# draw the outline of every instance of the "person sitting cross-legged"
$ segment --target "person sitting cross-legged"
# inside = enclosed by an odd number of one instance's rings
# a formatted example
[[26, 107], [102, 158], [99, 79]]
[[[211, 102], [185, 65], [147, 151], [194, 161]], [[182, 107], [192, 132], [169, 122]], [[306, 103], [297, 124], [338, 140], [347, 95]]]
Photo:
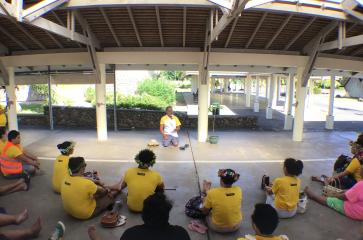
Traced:
[[273, 233], [278, 226], [279, 220], [278, 214], [272, 206], [268, 204], [264, 204], [260, 203], [255, 205], [254, 211], [251, 217], [252, 221], [252, 226], [255, 232], [255, 236], [248, 235], [244, 238], [238, 238], [238, 240], [253, 240], [251, 239], [258, 240], [288, 240], [287, 236], [274, 236]]
[[84, 176], [86, 165], [85, 161], [83, 157], [71, 157], [69, 160], [68, 167], [70, 171], [70, 175], [65, 177], [61, 189], [61, 196], [64, 208], [66, 212], [75, 218], [83, 220], [91, 218], [98, 215], [103, 211], [112, 206], [114, 202], [114, 196], [109, 188], [98, 185], [91, 180], [85, 177]]
[[135, 156], [135, 160], [138, 165], [138, 167], [128, 169], [125, 173], [123, 179], [119, 182], [118, 187], [113, 188], [116, 190], [128, 188], [127, 201], [127, 205], [130, 210], [134, 212], [141, 212], [143, 208], [143, 203], [146, 198], [154, 193], [158, 189], [164, 189], [164, 184], [161, 175], [157, 172], [150, 169], [156, 162], [156, 157], [153, 151], [147, 149], [142, 150]]
[[[363, 221], [363, 180], [361, 179], [351, 188], [349, 190], [338, 193], [334, 197], [329, 197], [321, 196], [316, 194], [311, 191], [309, 187], [306, 187], [305, 190], [306, 195], [311, 199], [325, 206], [327, 206], [344, 215], [348, 217], [353, 219]], [[361, 162], [360, 173], [363, 179], [363, 162]]]
[[6, 144], [7, 140], [7, 131], [5, 127], [1, 127], [0, 125], [0, 153], [1, 155], [2, 151]]
[[160, 121], [160, 132], [162, 135], [163, 139], [162, 143], [164, 147], [167, 147], [171, 145], [175, 147], [179, 145], [179, 138], [178, 133], [180, 130], [181, 124], [179, 118], [173, 114], [173, 108], [169, 105], [166, 109], [166, 115], [163, 116]]
[[72, 155], [74, 151], [75, 143], [70, 141], [66, 141], [62, 143], [57, 145], [57, 147], [59, 150], [61, 154], [57, 158], [54, 163], [53, 176], [52, 181], [53, 189], [56, 193], [60, 193], [62, 184], [64, 180], [65, 177], [69, 175], [68, 164], [70, 157], [70, 155]]
[[[37, 238], [41, 230], [42, 226], [40, 218], [36, 219], [38, 220], [31, 226], [32, 227], [19, 229], [9, 230], [1, 230], [0, 228], [0, 240], [28, 240], [33, 238]], [[0, 226], [14, 225], [19, 225], [21, 224], [28, 219], [28, 210], [25, 209], [24, 211], [16, 215], [2, 214], [0, 214]]]
[[28, 174], [33, 175], [40, 166], [38, 159], [33, 155], [26, 151], [22, 149], [21, 142], [20, 134], [17, 130], [13, 130], [8, 133], [8, 140], [3, 149], [1, 155], [1, 170], [5, 178], [11, 179], [24, 177], [24, 174]]
[[[182, 227], [174, 225], [170, 225], [169, 220], [169, 215], [172, 208], [172, 204], [162, 192], [158, 192], [151, 195], [146, 198], [143, 204], [142, 219], [144, 223], [143, 225], [138, 225], [130, 228], [125, 231], [119, 240], [190, 240], [188, 232]], [[101, 240], [101, 237], [97, 233], [95, 227], [91, 226], [88, 232], [91, 240]]]
[[273, 181], [272, 187], [270, 186], [265, 186], [266, 195], [267, 195], [266, 203], [269, 204], [275, 208], [280, 218], [290, 218], [296, 215], [297, 211], [297, 207], [299, 200], [301, 181], [298, 177], [302, 172], [303, 168], [303, 164], [302, 161], [291, 158], [288, 158], [284, 161], [283, 170], [285, 176], [277, 178]]
[[231, 169], [222, 169], [218, 171], [218, 175], [220, 178], [220, 187], [211, 189], [211, 183], [206, 181], [203, 182], [203, 189], [202, 193], [206, 195], [204, 199], [203, 206], [201, 210], [205, 215], [209, 215], [211, 212], [211, 216], [207, 216], [207, 221], [209, 228], [217, 232], [233, 232], [238, 230], [241, 224], [242, 220], [241, 206], [242, 204], [242, 189], [238, 186], [232, 186], [239, 178], [240, 175]]

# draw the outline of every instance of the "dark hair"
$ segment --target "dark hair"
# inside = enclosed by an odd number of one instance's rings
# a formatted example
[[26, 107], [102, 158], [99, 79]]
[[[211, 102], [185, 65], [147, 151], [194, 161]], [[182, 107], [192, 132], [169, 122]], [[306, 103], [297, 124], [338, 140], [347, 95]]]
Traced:
[[154, 194], [145, 199], [143, 205], [142, 218], [145, 224], [146, 225], [154, 227], [162, 227], [168, 225], [169, 219], [169, 215], [170, 211], [172, 208], [172, 204], [163, 193], [157, 192], [159, 193], [154, 193]]
[[20, 132], [19, 132], [15, 130], [11, 130], [8, 134], [8, 141], [11, 141], [16, 138], [20, 135]]
[[166, 112], [168, 109], [172, 109], [172, 105], [171, 107], [170, 105], [166, 107], [165, 110]]
[[358, 137], [355, 143], [362, 147], [363, 147], [363, 133], [361, 133]]
[[73, 145], [73, 143], [69, 141], [66, 141], [62, 143], [57, 145], [58, 151], [59, 149], [62, 154], [67, 154], [69, 153], [71, 149], [68, 149], [69, 147]]
[[252, 220], [254, 224], [258, 229], [261, 233], [261, 234], [268, 235], [272, 234], [274, 232], [278, 225], [279, 221], [278, 213], [276, 211], [271, 205], [260, 203], [261, 204], [256, 204], [255, 207], [254, 211], [252, 215]]
[[82, 157], [71, 157], [69, 160], [68, 167], [72, 173], [78, 173], [80, 170], [85, 164], [85, 159]]
[[6, 134], [6, 128], [4, 127], [0, 127], [0, 136], [2, 136]]
[[220, 177], [222, 181], [225, 185], [229, 186], [236, 182], [239, 178], [241, 176], [232, 169], [220, 169], [218, 172], [218, 176]]
[[292, 158], [286, 158], [284, 162], [284, 166], [286, 169], [287, 173], [295, 176], [299, 176], [302, 172], [303, 168], [303, 162], [300, 160], [296, 160]]
[[139, 164], [139, 167], [151, 167], [155, 164], [156, 156], [154, 152], [148, 149], [144, 149], [140, 151], [135, 157], [136, 162]]

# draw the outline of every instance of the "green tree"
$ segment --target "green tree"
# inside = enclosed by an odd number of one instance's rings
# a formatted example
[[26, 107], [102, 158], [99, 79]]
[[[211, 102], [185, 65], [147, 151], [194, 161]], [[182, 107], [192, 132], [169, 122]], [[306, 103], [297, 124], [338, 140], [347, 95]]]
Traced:
[[185, 72], [181, 71], [163, 71], [160, 73], [160, 77], [166, 80], [175, 81], [184, 81], [186, 77], [186, 76]]

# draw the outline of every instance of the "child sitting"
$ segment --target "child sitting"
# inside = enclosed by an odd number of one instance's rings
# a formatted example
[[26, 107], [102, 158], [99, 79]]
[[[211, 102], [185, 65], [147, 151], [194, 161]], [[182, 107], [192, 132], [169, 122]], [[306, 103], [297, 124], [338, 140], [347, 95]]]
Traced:
[[298, 177], [302, 172], [303, 168], [303, 164], [302, 161], [291, 158], [287, 158], [284, 162], [283, 170], [285, 177], [276, 178], [273, 183], [272, 187], [266, 185], [265, 189], [267, 196], [266, 203], [270, 205], [275, 208], [280, 218], [290, 218], [296, 215], [298, 202], [299, 202], [299, 195], [300, 191], [301, 181]]
[[69, 175], [68, 164], [70, 156], [74, 153], [75, 142], [66, 141], [62, 143], [57, 145], [57, 147], [61, 154], [56, 159], [54, 163], [53, 177], [52, 180], [53, 189], [56, 193], [60, 193], [62, 184], [64, 180], [65, 177]]
[[201, 209], [202, 212], [207, 215], [211, 212], [211, 216], [207, 217], [208, 226], [213, 230], [217, 232], [233, 232], [239, 229], [242, 219], [241, 207], [242, 203], [242, 189], [238, 186], [232, 186], [239, 178], [240, 175], [231, 169], [221, 169], [218, 173], [218, 177], [220, 177], [220, 187], [211, 189], [211, 183], [204, 180], [203, 187], [203, 194], [206, 194], [203, 205]]
[[128, 191], [127, 198], [127, 204], [130, 210], [136, 212], [142, 212], [144, 200], [151, 195], [154, 194], [157, 189], [164, 189], [163, 181], [161, 175], [157, 172], [149, 169], [155, 164], [156, 157], [153, 151], [147, 149], [143, 149], [137, 154], [135, 158], [138, 167], [128, 169], [124, 175], [124, 179], [120, 181], [119, 186], [121, 190], [127, 187]]
[[239, 238], [238, 240], [287, 240], [289, 239], [285, 236], [274, 236], [272, 235], [276, 228], [277, 228], [279, 221], [278, 215], [275, 209], [271, 206], [267, 204], [256, 204], [255, 209], [251, 217], [252, 219], [252, 226], [254, 230], [256, 235], [255, 236], [247, 235], [243, 238]]

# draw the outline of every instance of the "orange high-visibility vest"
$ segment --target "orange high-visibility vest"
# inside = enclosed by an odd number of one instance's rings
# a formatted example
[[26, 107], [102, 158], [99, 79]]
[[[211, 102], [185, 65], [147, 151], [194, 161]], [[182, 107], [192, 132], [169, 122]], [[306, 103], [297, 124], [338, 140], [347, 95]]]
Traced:
[[19, 160], [15, 160], [17, 159], [9, 157], [6, 154], [6, 150], [7, 152], [8, 148], [14, 146], [19, 148], [20, 147], [16, 145], [11, 142], [8, 141], [2, 151], [1, 156], [0, 162], [1, 164], [1, 170], [4, 175], [19, 174], [23, 172], [22, 162]]

